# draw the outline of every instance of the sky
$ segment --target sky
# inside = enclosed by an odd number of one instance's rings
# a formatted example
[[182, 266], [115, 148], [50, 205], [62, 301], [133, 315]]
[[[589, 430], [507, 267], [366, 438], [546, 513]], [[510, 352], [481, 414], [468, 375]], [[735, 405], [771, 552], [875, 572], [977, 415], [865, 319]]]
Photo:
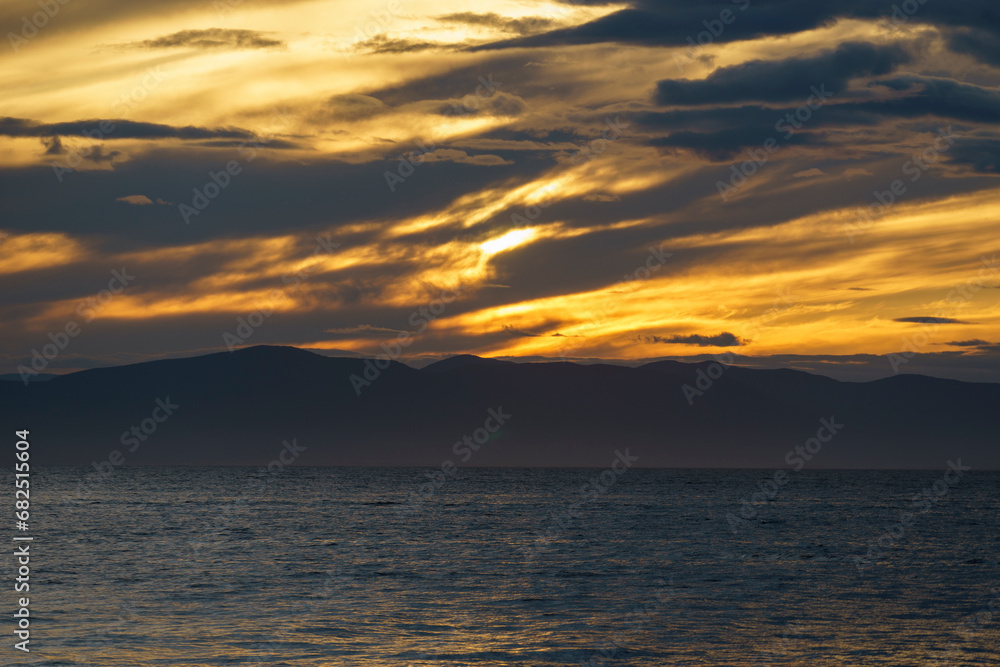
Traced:
[[291, 345], [338, 356], [386, 356], [418, 366], [451, 355], [639, 363], [660, 358], [725, 360], [747, 366], [796, 368], [859, 381], [909, 372], [978, 381], [1000, 382], [1000, 9], [993, 0], [875, 2], [868, 0], [636, 0], [624, 3], [486, 0], [319, 2], [288, 0], [37, 0], [0, 2], [0, 317], [0, 372], [55, 373], [264, 344]]

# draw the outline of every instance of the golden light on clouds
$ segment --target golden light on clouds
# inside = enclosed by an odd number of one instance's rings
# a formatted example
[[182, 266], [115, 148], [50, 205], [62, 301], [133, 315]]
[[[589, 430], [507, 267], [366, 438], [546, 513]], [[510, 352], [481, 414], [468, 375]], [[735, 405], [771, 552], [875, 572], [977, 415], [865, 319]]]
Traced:
[[[695, 49], [689, 40], [708, 28], [689, 6], [660, 23], [642, 21], [636, 6], [514, 1], [253, 2], [172, 3], [156, 12], [131, 4], [94, 21], [68, 6], [38, 36], [1, 56], [0, 84], [8, 93], [0, 126], [0, 158], [11, 200], [0, 265], [4, 278], [40, 277], [39, 302], [9, 315], [24, 333], [58, 328], [80, 300], [101, 290], [107, 271], [125, 266], [143, 277], [101, 311], [103, 322], [127, 328], [155, 318], [164, 333], [197, 321], [207, 350], [230, 322], [276, 292], [275, 310], [295, 325], [269, 327], [261, 341], [370, 352], [386, 332], [406, 330], [408, 316], [445, 289], [463, 289], [411, 348], [416, 357], [462, 353], [640, 359], [737, 350], [744, 355], [887, 353], [927, 317], [951, 318], [934, 332], [928, 351], [968, 339], [995, 343], [1000, 279], [949, 300], [950, 291], [979, 278], [983, 255], [995, 253], [1000, 209], [995, 183], [1000, 71], [985, 58], [956, 47], [953, 25], [917, 18], [896, 27], [863, 13], [830, 11], [802, 30], [761, 30], [735, 2], [733, 23]], [[774, 123], [805, 102], [816, 84], [836, 92], [725, 200], [717, 189], [767, 136], [781, 136]], [[958, 137], [885, 212], [868, 223], [858, 212], [903, 174], [901, 167], [949, 124]], [[201, 195], [204, 205], [195, 216], [180, 213]]]
[[512, 230], [496, 238], [486, 241], [481, 244], [481, 248], [484, 254], [491, 255], [517, 247], [528, 242], [535, 236], [536, 230], [529, 228], [527, 229], [518, 229]]

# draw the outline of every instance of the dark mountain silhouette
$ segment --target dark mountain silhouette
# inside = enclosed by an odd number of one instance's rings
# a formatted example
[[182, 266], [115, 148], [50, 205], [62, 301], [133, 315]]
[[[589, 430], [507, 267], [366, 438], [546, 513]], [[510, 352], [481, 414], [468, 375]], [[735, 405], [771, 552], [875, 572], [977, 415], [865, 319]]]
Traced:
[[[396, 362], [327, 357], [289, 347], [254, 347], [237, 351], [78, 372], [35, 384], [0, 382], [3, 424], [9, 437], [19, 429], [30, 429], [34, 463], [54, 465], [85, 465], [108, 460], [117, 449], [124, 464], [262, 465], [277, 458], [286, 440], [307, 447], [296, 462], [305, 465], [439, 465], [449, 459], [460, 465], [551, 466], [610, 466], [617, 450], [627, 449], [640, 466], [786, 468], [786, 454], [815, 436], [824, 418], [844, 425], [806, 464], [816, 468], [945, 468], [949, 459], [978, 468], [1000, 468], [1000, 448], [997, 443], [1000, 384], [974, 384], [907, 374], [869, 383], [846, 383], [794, 370], [761, 370], [664, 361], [637, 367], [559, 363], [515, 363], [461, 356], [418, 370]], [[483, 428], [493, 408], [512, 416], [466, 461], [452, 449], [455, 443]], [[167, 399], [177, 406], [168, 417], [156, 403]], [[127, 433], [135, 425], [142, 438]]]

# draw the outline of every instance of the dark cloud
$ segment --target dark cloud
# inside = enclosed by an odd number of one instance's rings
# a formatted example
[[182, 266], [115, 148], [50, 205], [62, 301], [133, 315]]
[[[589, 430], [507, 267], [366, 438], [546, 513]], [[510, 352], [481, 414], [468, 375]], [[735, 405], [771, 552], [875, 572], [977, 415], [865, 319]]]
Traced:
[[898, 91], [907, 91], [910, 95], [882, 100], [873, 100], [852, 104], [842, 105], [842, 109], [849, 111], [854, 110], [907, 118], [931, 115], [974, 122], [991, 123], [1000, 123], [1000, 90], [964, 83], [949, 79], [911, 75], [876, 81], [872, 84]]
[[198, 142], [197, 146], [220, 148], [238, 147], [250, 145], [258, 149], [304, 149], [308, 147], [287, 140], [264, 137], [253, 139], [252, 143], [245, 140], [240, 141], [236, 140], [215, 140]]
[[726, 129], [715, 132], [701, 132], [681, 131], [675, 132], [665, 137], [656, 138], [649, 141], [649, 145], [663, 148], [688, 149], [712, 161], [727, 161], [733, 159], [745, 148], [762, 146], [767, 140], [772, 139], [779, 145], [806, 145], [819, 146], [826, 145], [827, 141], [820, 134], [807, 132], [797, 132], [785, 140], [772, 126], [768, 127], [747, 126]]
[[540, 32], [554, 25], [554, 21], [547, 18], [534, 16], [515, 18], [506, 17], [492, 12], [487, 13], [460, 12], [437, 17], [442, 23], [453, 23], [489, 27], [524, 35]]
[[[581, 337], [579, 336], [567, 336], [559, 332], [551, 333], [538, 333], [516, 328], [512, 325], [502, 325], [501, 330], [506, 336], [513, 337], [560, 337], [558, 338]], [[546, 329], [556, 326], [559, 324], [553, 321], [547, 323], [539, 328]]]
[[[756, 12], [740, 11], [739, 6], [730, 2], [690, 3], [677, 0], [664, 7], [621, 10], [579, 26], [554, 30], [543, 34], [501, 41], [475, 48], [483, 49], [538, 47], [616, 42], [655, 46], [689, 46], [688, 37], [696, 41], [698, 33], [707, 30], [702, 21], [716, 21], [722, 11], [727, 10], [736, 17], [727, 27], [720, 23], [717, 37], [709, 33], [710, 38], [721, 42], [772, 34], [783, 34], [811, 29], [819, 26], [829, 16], [820, 4], [805, 3], [794, 9], [783, 7], [781, 12], [765, 7], [763, 2], [754, 3]], [[744, 0], [740, 4], [751, 5], [750, 0]]]
[[[934, 116], [986, 123], [1000, 123], [1000, 90], [955, 81], [948, 79], [909, 75], [873, 81], [871, 86], [910, 94], [905, 95], [839, 103], [834, 100], [813, 113], [807, 121], [809, 127], [824, 125], [876, 124], [883, 117], [915, 118], [923, 116]], [[693, 126], [713, 126], [772, 125], [796, 112], [796, 107], [776, 108], [754, 105], [702, 109], [681, 109], [637, 115], [637, 121], [650, 125], [673, 126], [688, 130]], [[809, 93], [806, 89], [802, 98], [804, 103]]]
[[78, 152], [86, 160], [97, 164], [104, 163], [110, 163], [116, 158], [120, 156], [122, 152], [114, 150], [107, 152], [104, 151], [103, 145], [97, 145]]
[[[304, 163], [283, 161], [269, 156], [269, 151], [255, 149], [255, 159], [250, 163], [236, 147], [228, 155], [217, 150], [192, 153], [183, 147], [155, 148], [130, 157], [129, 161], [115, 162], [113, 170], [89, 170], [66, 175], [60, 183], [50, 165], [3, 169], [5, 230], [56, 231], [108, 239], [119, 244], [112, 251], [124, 252], [151, 244], [157, 247], [222, 237], [327, 230], [362, 219], [394, 221], [438, 211], [466, 193], [509, 181], [524, 182], [551, 168], [555, 160], [524, 158], [512, 163], [475, 167], [448, 161], [430, 162], [421, 166], [392, 192], [388, 188], [384, 173], [399, 168], [395, 158], [354, 165], [331, 158]], [[218, 171], [230, 158], [241, 162], [243, 170], [208, 207], [186, 226], [176, 206], [144, 207], [141, 213], [147, 224], [135, 226], [136, 210], [113, 202], [124, 193], [140, 192], [172, 202], [192, 204], [193, 189], [204, 187], [210, 171]], [[445, 243], [465, 228], [458, 224], [459, 229], [440, 228], [412, 240], [416, 243]], [[374, 243], [376, 231], [351, 236], [352, 244]], [[479, 228], [466, 233], [481, 234]]]
[[141, 122], [118, 119], [93, 119], [56, 123], [41, 123], [27, 119], [10, 117], [0, 117], [0, 136], [19, 137], [46, 137], [80, 135], [96, 139], [128, 139], [141, 138], [146, 139], [175, 138], [192, 140], [217, 138], [248, 139], [253, 136], [251, 132], [236, 128], [218, 128], [212, 129], [193, 126], [178, 127], [154, 123]]
[[948, 161], [955, 164], [968, 165], [977, 173], [1000, 174], [1000, 139], [973, 138], [968, 140], [958, 139], [947, 155]]
[[41, 141], [46, 148], [45, 155], [61, 155], [65, 153], [65, 149], [62, 145], [61, 140], [59, 136], [53, 136], [49, 137], [42, 137]]
[[282, 47], [287, 46], [284, 41], [264, 37], [267, 33], [250, 30], [211, 28], [209, 29], [195, 29], [181, 31], [153, 39], [129, 43], [124, 46], [135, 48], [170, 48], [187, 47], [205, 49], [225, 48], [236, 49], [248, 49]]
[[[648, 139], [650, 146], [690, 149], [714, 160], [730, 159], [745, 148], [761, 146], [767, 139], [775, 139], [779, 146], [799, 144], [820, 146], [835, 143], [831, 134], [816, 131], [822, 128], [855, 128], [859, 126], [875, 126], [889, 118], [915, 119], [927, 117], [994, 124], [1000, 123], [1000, 90], [945, 79], [907, 75], [872, 82], [873, 89], [882, 88], [907, 94], [899, 96], [829, 104], [810, 111], [806, 116], [796, 116], [797, 108], [774, 108], [758, 105], [745, 105], [736, 107], [686, 108], [636, 114], [633, 118], [638, 124], [650, 129], [662, 128], [674, 131], [668, 136]], [[981, 173], [994, 173], [997, 145], [979, 140], [970, 141], [947, 156], [952, 161], [971, 164]]]
[[995, 34], [982, 30], [966, 28], [955, 30], [949, 33], [947, 39], [947, 47], [955, 52], [970, 55], [982, 62], [996, 66], [1000, 66], [1000, 41]]
[[945, 345], [963, 347], [971, 347], [990, 346], [991, 344], [987, 341], [979, 339], [971, 339], [973, 340], [957, 341], [953, 341], [942, 344]]
[[900, 46], [880, 46], [857, 42], [848, 42], [816, 56], [778, 60], [756, 60], [715, 70], [707, 78], [698, 80], [670, 79], [658, 82], [655, 98], [660, 105], [685, 105], [720, 104], [747, 101], [781, 102], [808, 98], [812, 86], [834, 95], [843, 92], [851, 80], [857, 77], [888, 74], [899, 65], [910, 61], [910, 55]]
[[913, 317], [897, 318], [892, 321], [906, 323], [934, 324], [970, 324], [972, 323], [951, 318], [928, 316], [917, 316]]
[[400, 334], [411, 333], [408, 331], [371, 325], [367, 324], [337, 328], [325, 329], [324, 333], [336, 336], [353, 337], [361, 336], [368, 337], [395, 337]]
[[509, 335], [516, 337], [542, 337], [544, 334], [528, 332], [514, 327], [513, 325], [502, 325], [502, 330]]
[[384, 54], [416, 52], [442, 48], [447, 46], [439, 43], [401, 38], [390, 38], [383, 35], [378, 35], [367, 40], [359, 42], [354, 45], [355, 50], [369, 53]]
[[[838, 2], [820, 3], [807, 0], [711, 0], [704, 2], [685, 0], [633, 0], [631, 8], [620, 10], [578, 26], [554, 30], [542, 34], [500, 41], [474, 48], [492, 49], [534, 47], [615, 42], [653, 46], [696, 47], [700, 44], [730, 42], [769, 36], [786, 35], [822, 27], [841, 19], [881, 20], [888, 26], [895, 22], [978, 28], [1000, 34], [1000, 7], [992, 0], [965, 0], [961, 2], [920, 4], [912, 15], [905, 14], [896, 4], [874, 3], [869, 0], [842, 0]], [[574, 0], [565, 4], [607, 5], [604, 1], [586, 2]]]
[[667, 337], [653, 336], [643, 338], [643, 341], [670, 344], [683, 344], [710, 347], [732, 347], [746, 345], [746, 341], [731, 333], [727, 332], [723, 332], [715, 335], [701, 335], [697, 334], [685, 335], [675, 335]]

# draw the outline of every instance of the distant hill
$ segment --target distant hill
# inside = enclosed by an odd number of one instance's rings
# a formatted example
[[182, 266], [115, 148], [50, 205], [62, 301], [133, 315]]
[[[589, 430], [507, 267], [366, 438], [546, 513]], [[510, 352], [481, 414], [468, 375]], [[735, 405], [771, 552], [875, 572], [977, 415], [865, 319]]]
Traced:
[[[289, 347], [253, 347], [237, 351], [78, 372], [38, 383], [0, 382], [1, 421], [9, 437], [24, 427], [31, 431], [33, 462], [57, 465], [86, 465], [107, 460], [118, 449], [125, 464], [262, 465], [277, 458], [285, 440], [307, 447], [296, 463], [307, 465], [440, 465], [448, 459], [459, 465], [549, 466], [610, 466], [617, 450], [628, 448], [639, 466], [786, 468], [786, 454], [815, 436], [823, 418], [845, 425], [807, 463], [812, 468], [944, 468], [950, 458], [978, 468], [1000, 468], [999, 433], [1000, 384], [974, 384], [907, 374], [869, 383], [846, 383], [794, 370], [761, 370], [664, 361], [637, 367], [559, 363], [512, 363], [461, 355], [418, 370], [399, 363], [328, 357]], [[454, 444], [484, 426], [490, 408], [512, 415], [466, 462], [453, 451]], [[177, 406], [160, 424], [152, 419], [158, 403], [168, 400]], [[134, 425], [145, 440], [127, 433]]]

